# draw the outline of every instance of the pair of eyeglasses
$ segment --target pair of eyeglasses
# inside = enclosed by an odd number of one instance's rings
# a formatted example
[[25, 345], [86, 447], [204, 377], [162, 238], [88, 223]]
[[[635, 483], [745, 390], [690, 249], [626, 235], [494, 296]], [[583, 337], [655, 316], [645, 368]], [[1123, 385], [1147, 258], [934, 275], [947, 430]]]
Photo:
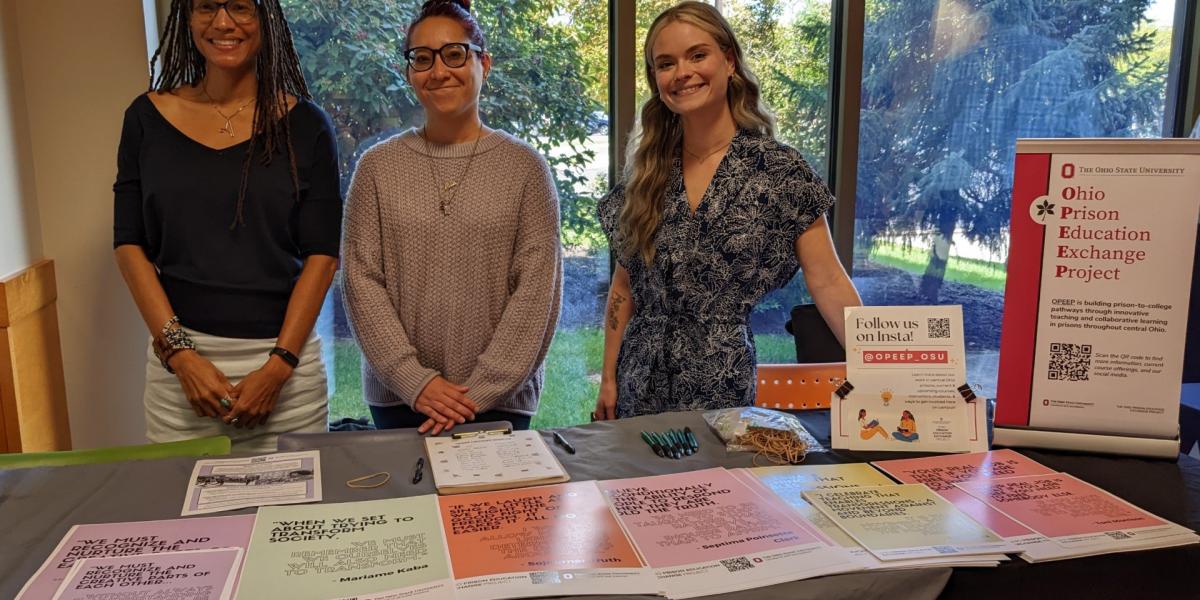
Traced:
[[196, 0], [192, 8], [192, 18], [200, 23], [210, 23], [214, 20], [221, 9], [225, 9], [229, 17], [237, 24], [248, 24], [256, 20], [258, 16], [257, 2], [253, 0], [227, 0], [223, 1], [209, 0]]
[[482, 53], [484, 49], [473, 43], [449, 43], [437, 49], [425, 47], [416, 47], [408, 49], [404, 54], [409, 67], [418, 72], [426, 71], [433, 68], [436, 56], [440, 56], [444, 65], [449, 68], [456, 68], [461, 67], [467, 62], [471, 51]]

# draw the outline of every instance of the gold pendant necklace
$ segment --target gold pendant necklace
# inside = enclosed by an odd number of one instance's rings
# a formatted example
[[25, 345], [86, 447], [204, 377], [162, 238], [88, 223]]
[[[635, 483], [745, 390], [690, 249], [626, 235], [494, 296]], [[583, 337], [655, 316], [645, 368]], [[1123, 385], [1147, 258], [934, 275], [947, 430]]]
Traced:
[[221, 134], [225, 134], [232, 138], [236, 136], [232, 121], [246, 108], [251, 104], [255, 102], [255, 98], [252, 98], [240, 107], [231, 115], [227, 115], [222, 111], [216, 102], [209, 94], [202, 84], [202, 92], [213, 108], [225, 121], [225, 124], [217, 131]]
[[[458, 182], [451, 180], [443, 185], [439, 183], [441, 179], [436, 163], [431, 155], [425, 126], [422, 126], [421, 136], [433, 179], [438, 193], [439, 202], [438, 207], [443, 216], [448, 216], [449, 207], [454, 200], [457, 192]], [[483, 127], [482, 123], [476, 137], [467, 164], [460, 176], [460, 180], [466, 177], [475, 157], [479, 142], [482, 136]], [[443, 196], [447, 193], [451, 194], [448, 199]]]

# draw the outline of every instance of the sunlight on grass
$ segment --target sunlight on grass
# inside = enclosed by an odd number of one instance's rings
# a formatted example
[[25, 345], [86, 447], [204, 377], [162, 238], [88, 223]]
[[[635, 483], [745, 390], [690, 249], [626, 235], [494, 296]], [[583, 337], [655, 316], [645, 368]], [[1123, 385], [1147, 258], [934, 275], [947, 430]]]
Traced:
[[[1003, 292], [1006, 276], [1006, 267], [1004, 263], [950, 256], [944, 280], [973, 285], [984, 289]], [[875, 244], [869, 255], [869, 259], [879, 264], [896, 268], [919, 275], [923, 274], [929, 261], [929, 253], [927, 249], [882, 242]]]

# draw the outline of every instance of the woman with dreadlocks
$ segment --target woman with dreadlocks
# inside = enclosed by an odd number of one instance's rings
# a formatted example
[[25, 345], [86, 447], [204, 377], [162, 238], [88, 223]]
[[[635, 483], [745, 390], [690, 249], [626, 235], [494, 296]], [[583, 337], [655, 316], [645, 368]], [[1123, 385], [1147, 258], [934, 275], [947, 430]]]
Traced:
[[336, 149], [331, 120], [312, 102], [278, 0], [173, 0], [162, 42], [150, 63], [162, 62], [149, 92], [136, 98], [125, 113], [115, 185], [114, 244], [117, 263], [151, 335], [144, 399], [147, 437], [155, 443], [226, 433], [241, 451], [273, 451], [278, 432], [326, 430], [327, 404], [325, 371], [313, 325], [338, 264], [341, 205]]
[[480, 27], [466, 0], [427, 1], [405, 35], [406, 77], [424, 111], [424, 124], [375, 145], [359, 161], [347, 199], [344, 283], [348, 316], [364, 354], [363, 390], [377, 428], [415, 427], [436, 434], [466, 421], [508, 420], [517, 428], [526, 428], [538, 405], [543, 378], [542, 364], [556, 327], [562, 287], [557, 195], [547, 163], [535, 150], [507, 133], [485, 127], [479, 112], [480, 90], [493, 64]]

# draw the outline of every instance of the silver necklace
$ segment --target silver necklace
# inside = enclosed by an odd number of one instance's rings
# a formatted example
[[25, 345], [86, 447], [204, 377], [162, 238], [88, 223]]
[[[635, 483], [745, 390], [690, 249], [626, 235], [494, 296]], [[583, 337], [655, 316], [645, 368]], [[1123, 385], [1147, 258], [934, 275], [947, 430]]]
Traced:
[[202, 92], [214, 109], [225, 121], [224, 125], [219, 129], [219, 133], [228, 135], [230, 137], [236, 137], [233, 127], [232, 121], [246, 108], [251, 104], [255, 102], [255, 98], [252, 98], [234, 111], [232, 115], [227, 115], [222, 111], [217, 103], [209, 94], [206, 89], [206, 82], [202, 87]]
[[[426, 130], [426, 126], [423, 125], [421, 135], [424, 148], [437, 191], [439, 203], [438, 207], [443, 216], [448, 216], [448, 211], [456, 196], [459, 182], [451, 180], [444, 185], [440, 184], [441, 178], [436, 163], [430, 153]], [[482, 135], [483, 128], [481, 124], [476, 136], [467, 164], [459, 178], [460, 182], [466, 177], [476, 155], [477, 148]], [[443, 196], [447, 191], [450, 195], [448, 199]]]

